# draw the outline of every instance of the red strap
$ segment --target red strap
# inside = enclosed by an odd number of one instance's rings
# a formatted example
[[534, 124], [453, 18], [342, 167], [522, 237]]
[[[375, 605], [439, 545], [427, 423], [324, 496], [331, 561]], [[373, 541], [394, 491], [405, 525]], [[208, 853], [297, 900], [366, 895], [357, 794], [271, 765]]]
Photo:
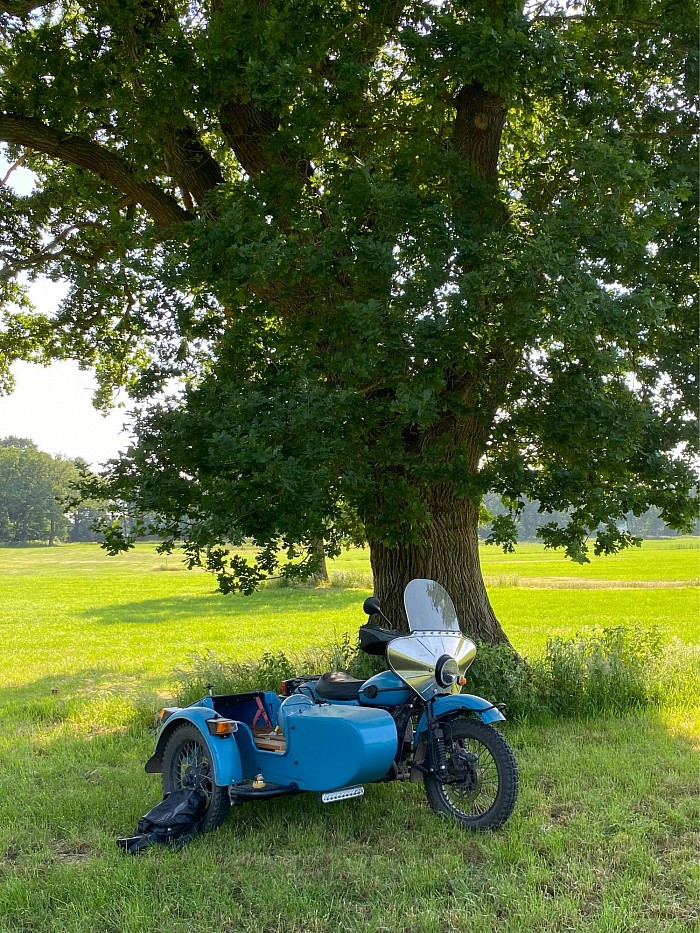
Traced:
[[263, 704], [259, 696], [254, 697], [258, 710], [254, 717], [252, 724], [253, 728], [255, 726], [259, 718], [262, 717], [266, 725], [270, 728], [272, 728], [272, 724], [270, 720]]

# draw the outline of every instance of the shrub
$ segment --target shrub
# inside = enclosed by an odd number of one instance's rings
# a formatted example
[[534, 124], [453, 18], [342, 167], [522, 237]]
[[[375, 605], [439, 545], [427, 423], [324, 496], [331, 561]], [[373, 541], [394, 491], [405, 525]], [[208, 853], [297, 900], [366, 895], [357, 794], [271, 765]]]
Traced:
[[510, 646], [503, 644], [479, 644], [476, 659], [467, 672], [467, 682], [466, 691], [483, 697], [494, 703], [506, 703], [506, 715], [512, 718], [520, 718], [538, 712], [546, 711], [546, 704], [534, 675], [533, 666], [516, 654]]
[[593, 714], [604, 710], [617, 712], [658, 703], [660, 698], [657, 671], [664, 650], [658, 630], [645, 631], [638, 626], [605, 629], [590, 636], [567, 639], [558, 638], [548, 641], [544, 656], [535, 664], [535, 677], [547, 699], [550, 710], [559, 715]]
[[[664, 647], [659, 631], [633, 626], [612, 628], [568, 639], [555, 638], [549, 641], [543, 654], [527, 661], [521, 658], [507, 645], [481, 645], [474, 663], [467, 673], [467, 690], [495, 702], [505, 702], [508, 718], [537, 718], [549, 715], [564, 717], [623, 711], [659, 704], [665, 700], [695, 704], [700, 688], [700, 650], [677, 644]], [[206, 695], [210, 682], [218, 693], [238, 693], [257, 689], [277, 691], [282, 680], [296, 676], [318, 674], [331, 670], [343, 670], [363, 680], [386, 667], [384, 659], [364, 654], [346, 635], [342, 640], [299, 653], [266, 653], [258, 660], [238, 661], [221, 659], [211, 652], [193, 656], [190, 670], [176, 672], [179, 680], [178, 702], [184, 705]]]
[[341, 641], [295, 653], [267, 652], [258, 659], [241, 661], [221, 658], [211, 651], [193, 655], [190, 669], [175, 671], [178, 684], [177, 702], [183, 705], [189, 704], [206, 695], [210, 683], [217, 693], [242, 693], [254, 690], [266, 690], [278, 692], [282, 680], [301, 675], [320, 674], [330, 670], [349, 670], [353, 667], [358, 651], [346, 635]]

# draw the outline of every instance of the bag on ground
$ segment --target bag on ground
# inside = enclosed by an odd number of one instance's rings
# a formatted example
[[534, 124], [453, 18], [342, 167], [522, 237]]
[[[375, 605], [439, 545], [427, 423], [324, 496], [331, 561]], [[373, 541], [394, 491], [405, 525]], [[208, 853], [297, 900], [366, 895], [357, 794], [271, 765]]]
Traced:
[[136, 835], [117, 839], [117, 845], [126, 850], [130, 854], [134, 854], [156, 844], [170, 845], [179, 848], [183, 846], [199, 832], [206, 805], [206, 797], [196, 790], [180, 789], [169, 794], [138, 821]]

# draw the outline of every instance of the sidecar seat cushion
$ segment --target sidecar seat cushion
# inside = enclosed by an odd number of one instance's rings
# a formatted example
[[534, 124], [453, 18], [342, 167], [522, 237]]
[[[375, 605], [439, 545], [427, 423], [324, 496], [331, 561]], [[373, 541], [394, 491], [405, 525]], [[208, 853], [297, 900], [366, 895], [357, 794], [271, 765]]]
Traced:
[[329, 700], [357, 700], [359, 696], [359, 690], [365, 681], [354, 678], [344, 672], [329, 672], [322, 675], [316, 683], [315, 690], [319, 697]]

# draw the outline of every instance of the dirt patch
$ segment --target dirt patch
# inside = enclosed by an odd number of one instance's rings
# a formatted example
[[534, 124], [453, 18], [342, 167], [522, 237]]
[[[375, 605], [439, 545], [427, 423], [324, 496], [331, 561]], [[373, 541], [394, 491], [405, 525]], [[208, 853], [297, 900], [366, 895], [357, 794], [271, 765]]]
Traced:
[[659, 840], [655, 843], [654, 848], [658, 855], [667, 859], [674, 858], [681, 860], [691, 859], [695, 860], [700, 859], [700, 832], [685, 832], [680, 834], [667, 836]]
[[566, 824], [575, 816], [576, 810], [574, 806], [570, 804], [563, 804], [555, 804], [549, 807], [550, 818], [554, 824]]
[[61, 841], [56, 845], [54, 857], [54, 861], [67, 862], [79, 862], [93, 857], [97, 855], [98, 850], [86, 841]]

